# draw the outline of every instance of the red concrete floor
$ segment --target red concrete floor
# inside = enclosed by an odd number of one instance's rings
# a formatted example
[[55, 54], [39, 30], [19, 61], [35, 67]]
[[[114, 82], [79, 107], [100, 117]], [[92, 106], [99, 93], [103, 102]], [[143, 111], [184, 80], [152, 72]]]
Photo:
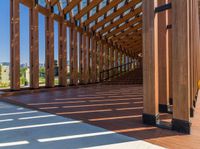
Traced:
[[[197, 149], [200, 144], [200, 112], [199, 108], [200, 106], [197, 102], [197, 107], [195, 115], [196, 117], [192, 119], [193, 124], [192, 128], [193, 130], [191, 135], [186, 135], [172, 131], [155, 127], [149, 126], [142, 124], [143, 96], [142, 89], [142, 85], [92, 85], [88, 87], [71, 88], [56, 90], [52, 90], [49, 92], [40, 92], [36, 93], [19, 95], [7, 97], [4, 100], [20, 105], [39, 110], [79, 120], [114, 131], [128, 136], [147, 141], [154, 144], [169, 148], [192, 148]], [[167, 121], [171, 116], [167, 114], [161, 114], [162, 119]]]

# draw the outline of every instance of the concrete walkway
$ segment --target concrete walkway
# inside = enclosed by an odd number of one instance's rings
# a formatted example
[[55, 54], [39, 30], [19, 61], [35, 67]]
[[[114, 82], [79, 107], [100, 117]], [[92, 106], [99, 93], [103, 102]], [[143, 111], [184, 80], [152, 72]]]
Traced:
[[98, 127], [90, 125], [78, 120], [75, 120], [51, 114], [28, 109], [1, 102], [0, 103], [0, 148], [19, 149], [72, 149], [81, 148], [104, 149], [141, 149], [161, 149], [162, 147], [157, 146], [144, 141], [129, 137]]

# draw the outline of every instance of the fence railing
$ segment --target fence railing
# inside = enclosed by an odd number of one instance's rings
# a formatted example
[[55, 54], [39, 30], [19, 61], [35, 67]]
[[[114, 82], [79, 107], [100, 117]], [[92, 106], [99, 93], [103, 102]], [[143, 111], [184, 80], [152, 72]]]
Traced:
[[128, 71], [130, 67], [131, 70], [132, 68], [133, 62], [129, 62], [131, 63], [128, 63], [115, 67], [105, 70], [104, 69], [101, 73], [100, 71], [100, 77], [99, 75], [100, 81], [101, 82], [108, 80], [117, 76], [119, 76]]

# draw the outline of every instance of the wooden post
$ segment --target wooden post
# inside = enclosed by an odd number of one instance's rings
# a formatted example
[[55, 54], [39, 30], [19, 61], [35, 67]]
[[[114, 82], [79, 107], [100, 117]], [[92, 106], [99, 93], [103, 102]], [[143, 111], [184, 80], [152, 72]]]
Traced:
[[[99, 71], [102, 78], [103, 76], [102, 75], [104, 74], [100, 73], [103, 71], [103, 53], [104, 55], [103, 49], [103, 45], [100, 41], [99, 48], [99, 54], [100, 52], [99, 61]], [[102, 79], [101, 77], [100, 79]]]
[[92, 78], [90, 79], [92, 79], [92, 83], [96, 83], [96, 80], [97, 76], [96, 78], [97, 72], [97, 42], [95, 38], [93, 36], [92, 38], [92, 44], [91, 42], [92, 48], [91, 47], [92, 52], [91, 50], [92, 57], [91, 55], [92, 61], [92, 66], [91, 70], [92, 68], [91, 74]]
[[74, 81], [74, 33], [72, 32], [74, 32], [72, 27], [71, 26], [69, 34], [70, 36], [70, 85], [73, 85]]
[[175, 0], [177, 1], [172, 1], [173, 11], [172, 10], [173, 21], [173, 25], [172, 46], [172, 60], [173, 66], [172, 70], [173, 90], [173, 112], [172, 129], [182, 132], [186, 133], [190, 133], [190, 80], [190, 58], [189, 31], [189, 6], [190, 0]]
[[77, 57], [78, 59], [77, 51], [78, 53], [77, 44], [77, 30], [76, 29], [72, 30], [75, 32], [73, 32], [74, 36], [73, 34], [74, 40], [73, 38], [74, 42], [74, 50], [73, 53], [74, 51], [73, 57], [74, 61], [74, 65], [73, 68], [74, 66], [74, 71], [73, 76], [74, 74], [74, 80], [73, 85], [78, 85], [78, 62]]
[[[114, 50], [112, 46], [110, 49], [110, 69], [114, 67]], [[111, 76], [115, 75], [114, 74], [113, 70], [112, 72], [111, 70]]]
[[64, 23], [63, 22], [59, 22], [58, 35], [59, 33], [58, 37], [59, 45], [59, 85], [62, 86], [67, 86], [67, 64], [66, 66], [67, 58], [67, 50], [66, 52], [67, 46], [66, 31], [66, 27]]
[[[118, 67], [119, 64], [118, 65], [119, 62], [118, 55], [118, 51], [119, 50], [115, 49], [115, 67]], [[117, 68], [115, 72], [115, 75], [119, 74], [118, 73], [118, 68]]]
[[[105, 70], [108, 70], [109, 68], [109, 49], [108, 45], [105, 45]], [[105, 78], [109, 77], [108, 74], [109, 76], [109, 71], [106, 75], [105, 73]]]
[[156, 125], [159, 116], [158, 109], [158, 16], [154, 12], [155, 7], [157, 7], [157, 0], [143, 0], [143, 76], [144, 84], [143, 82], [144, 90], [144, 102], [143, 119], [143, 123], [152, 125]]
[[91, 43], [90, 45], [91, 41], [91, 40], [89, 36], [88, 36], [87, 40], [88, 54], [88, 76], [87, 74], [88, 78], [88, 83], [91, 83]]
[[10, 0], [10, 40], [11, 58], [10, 74], [11, 88], [13, 90], [19, 90], [20, 88], [20, 23], [19, 6], [19, 0]]
[[122, 70], [123, 72], [122, 67], [122, 56], [123, 56], [122, 52], [118, 53], [120, 54], [120, 77], [122, 74]]
[[[158, 37], [159, 35], [158, 42], [158, 55], [159, 61], [158, 65], [159, 81], [159, 111], [162, 112], [168, 112], [169, 106], [169, 54], [167, 46], [167, 11], [163, 11], [163, 12], [158, 13]], [[159, 0], [158, 3], [159, 6], [165, 5], [167, 1], [165, 0]]]
[[37, 8], [33, 7], [35, 8], [30, 8], [29, 11], [30, 30], [30, 88], [35, 88], [33, 89], [39, 88], [39, 44], [38, 37], [38, 12]]
[[84, 61], [83, 56], [83, 47], [84, 49], [83, 40], [83, 34], [81, 33], [79, 33], [79, 46], [80, 44], [79, 49], [79, 74], [80, 78], [79, 81], [80, 79], [80, 84], [84, 84], [83, 83], [84, 70], [82, 69], [84, 69], [83, 66]]
[[46, 49], [45, 52], [46, 57], [45, 58], [45, 65], [46, 81], [46, 87], [54, 87], [54, 21], [52, 15], [50, 15], [45, 17], [45, 46], [46, 46], [45, 49]]
[[[171, 10], [167, 10], [167, 20], [166, 18], [168, 27], [167, 32], [167, 47], [166, 51], [167, 50], [169, 55], [168, 59], [169, 57], [169, 65], [168, 63], [169, 69], [169, 104], [172, 105], [173, 103], [173, 93], [172, 86], [173, 88], [172, 73], [172, 30], [173, 26], [172, 25], [172, 10], [170, 9]], [[168, 0], [168, 3], [172, 2], [170, 1], [172, 0]], [[170, 26], [172, 27], [172, 28], [171, 29]]]
[[88, 67], [87, 62], [87, 50], [88, 52], [87, 47], [87, 37], [84, 33], [83, 38], [83, 63], [84, 75], [83, 79], [85, 85], [86, 84], [88, 83], [87, 74], [88, 76], [88, 69], [87, 65]]

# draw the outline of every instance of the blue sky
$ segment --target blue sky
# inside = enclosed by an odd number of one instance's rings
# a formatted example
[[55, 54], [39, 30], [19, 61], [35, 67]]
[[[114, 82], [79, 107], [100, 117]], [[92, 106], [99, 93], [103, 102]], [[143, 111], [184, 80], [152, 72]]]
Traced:
[[[0, 62], [9, 62], [10, 60], [10, 0], [0, 0], [0, 11], [1, 9], [0, 18], [1, 19], [0, 26]], [[20, 63], [28, 63], [29, 65], [29, 9], [23, 5], [20, 5]], [[45, 17], [41, 14], [39, 14], [39, 57], [40, 63], [44, 63], [45, 57], [45, 25]], [[54, 54], [55, 59], [58, 59], [58, 25], [56, 21], [54, 24]]]

